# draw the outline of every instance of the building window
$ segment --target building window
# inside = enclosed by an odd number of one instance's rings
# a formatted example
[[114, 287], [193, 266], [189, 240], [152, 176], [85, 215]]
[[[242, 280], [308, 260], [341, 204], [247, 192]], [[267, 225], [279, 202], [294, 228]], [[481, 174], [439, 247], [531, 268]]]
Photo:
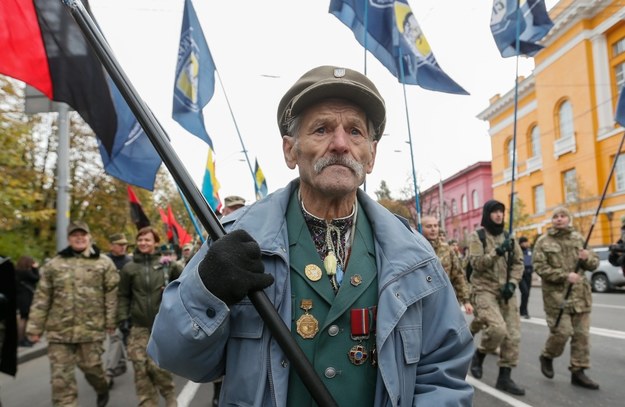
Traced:
[[468, 210], [468, 202], [467, 198], [465, 194], [464, 193], [461, 197], [461, 203], [462, 213], [466, 213]]
[[615, 166], [615, 191], [625, 191], [625, 159], [623, 156], [619, 155], [617, 162]]
[[532, 128], [530, 135], [530, 139], [531, 157], [540, 157], [541, 155], [540, 140], [540, 133], [539, 128], [537, 125]]
[[479, 199], [479, 195], [477, 191], [478, 190], [473, 190], [472, 193], [472, 205], [473, 209], [478, 209], [480, 205]]
[[559, 133], [560, 139], [566, 139], [575, 137], [574, 136], [573, 115], [572, 104], [568, 101], [564, 101], [560, 106], [558, 110], [559, 129]]
[[615, 69], [615, 73], [616, 83], [617, 89], [622, 89], [622, 88], [625, 83], [625, 62], [624, 62], [617, 64], [614, 69]]
[[576, 169], [571, 169], [563, 173], [563, 179], [564, 201], [567, 203], [575, 202], [578, 198], [578, 189], [576, 173]]
[[545, 202], [544, 189], [543, 185], [538, 185], [534, 187], [533, 187], [534, 209], [535, 214], [541, 214], [545, 212]]
[[454, 199], [452, 199], [451, 204], [451, 209], [452, 215], [454, 215], [458, 214], [458, 210], [457, 201]]
[[463, 240], [467, 241], [466, 240], [468, 237], [468, 229], [467, 227], [463, 227], [462, 231], [463, 233]]
[[512, 167], [514, 158], [515, 158], [515, 153], [514, 149], [513, 140], [511, 139], [507, 141], [506, 148], [506, 156], [508, 161], [507, 163], [507, 167], [510, 168]]
[[624, 52], [625, 52], [625, 37], [619, 40], [612, 45], [613, 53], [613, 57], [615, 57]]

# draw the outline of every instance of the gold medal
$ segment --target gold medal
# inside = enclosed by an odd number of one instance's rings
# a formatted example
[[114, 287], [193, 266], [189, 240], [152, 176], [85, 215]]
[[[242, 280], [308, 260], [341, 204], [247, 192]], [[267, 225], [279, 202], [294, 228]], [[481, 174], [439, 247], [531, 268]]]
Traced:
[[354, 275], [350, 277], [350, 282], [352, 286], [358, 286], [362, 283], [362, 279], [361, 275], [357, 274], [354, 274]]
[[353, 346], [348, 353], [348, 357], [351, 363], [355, 365], [361, 365], [365, 363], [368, 358], [368, 354], [366, 348], [362, 344], [358, 344]]
[[322, 270], [317, 265], [313, 264], [310, 264], [305, 267], [305, 274], [308, 279], [314, 282], [318, 281], [321, 279], [322, 275]]
[[307, 312], [313, 308], [313, 304], [311, 299], [302, 299], [301, 301], [300, 308], [304, 310], [305, 314], [301, 315], [296, 322], [296, 330], [299, 335], [304, 339], [310, 339], [314, 338], [316, 334], [319, 330], [319, 324], [315, 317]]

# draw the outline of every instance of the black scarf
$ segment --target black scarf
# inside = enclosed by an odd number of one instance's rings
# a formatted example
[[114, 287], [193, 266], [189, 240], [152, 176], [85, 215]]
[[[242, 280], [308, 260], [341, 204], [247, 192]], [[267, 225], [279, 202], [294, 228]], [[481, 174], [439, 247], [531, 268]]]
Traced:
[[501, 209], [499, 210], [505, 211], [505, 205], [499, 201], [493, 200], [489, 200], [484, 204], [482, 217], [481, 224], [490, 234], [496, 236], [502, 234], [504, 231], [504, 222], [498, 224], [492, 221], [490, 214], [496, 210]]

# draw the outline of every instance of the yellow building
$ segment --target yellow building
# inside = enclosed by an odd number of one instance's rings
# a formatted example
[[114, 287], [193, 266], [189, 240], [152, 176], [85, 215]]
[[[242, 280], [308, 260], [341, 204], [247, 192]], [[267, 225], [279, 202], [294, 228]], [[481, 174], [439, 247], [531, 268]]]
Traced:
[[[555, 26], [540, 43], [546, 47], [534, 57], [535, 69], [530, 77], [519, 78], [516, 140], [515, 197], [523, 202], [517, 206], [522, 209], [519, 225], [515, 226], [517, 234], [533, 235], [545, 232], [550, 222], [551, 209], [564, 204], [573, 213], [575, 225], [585, 237], [589, 231], [624, 132], [623, 128], [615, 124], [614, 117], [619, 91], [625, 83], [625, 2], [617, 0], [560, 0], [549, 12]], [[513, 149], [515, 89], [502, 96], [495, 95], [486, 109], [477, 117], [489, 122], [492, 152], [493, 193], [495, 199], [510, 203]], [[610, 244], [620, 238], [621, 216], [625, 215], [625, 157], [619, 157], [613, 176], [607, 185], [606, 196], [593, 228], [589, 245], [594, 246]]]

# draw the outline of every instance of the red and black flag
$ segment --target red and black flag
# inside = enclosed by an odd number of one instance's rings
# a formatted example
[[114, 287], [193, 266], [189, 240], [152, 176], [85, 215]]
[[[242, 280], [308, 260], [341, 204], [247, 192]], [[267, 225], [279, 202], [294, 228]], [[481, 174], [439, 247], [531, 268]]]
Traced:
[[[16, 78], [38, 89], [52, 100], [66, 103], [80, 114], [97, 136], [104, 167], [107, 173], [128, 183], [152, 190], [156, 173], [161, 163], [160, 158], [116, 87], [105, 72], [95, 53], [91, 49], [69, 11], [60, 0], [0, 0], [0, 73]], [[83, 0], [85, 7], [89, 9], [87, 1]]]
[[127, 187], [130, 207], [130, 214], [132, 222], [137, 226], [137, 230], [150, 225], [150, 222], [143, 209], [139, 200], [133, 190], [130, 186]]
[[177, 221], [170, 206], [168, 204], [167, 214], [163, 209], [159, 208], [159, 212], [163, 223], [165, 225], [166, 233], [169, 243], [173, 244], [176, 246], [181, 247], [188, 243], [192, 243], [192, 238], [184, 228]]

